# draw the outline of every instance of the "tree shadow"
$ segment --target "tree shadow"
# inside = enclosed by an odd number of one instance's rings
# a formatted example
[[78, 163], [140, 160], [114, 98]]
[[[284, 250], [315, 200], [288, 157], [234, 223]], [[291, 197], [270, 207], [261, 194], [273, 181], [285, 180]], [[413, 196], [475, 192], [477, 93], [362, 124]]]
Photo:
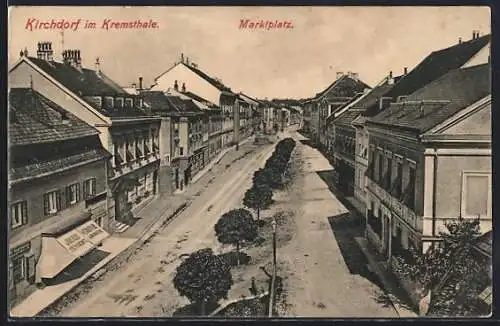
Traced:
[[205, 317], [207, 316], [216, 309], [220, 306], [216, 303], [207, 303], [205, 309], [206, 310], [204, 315], [202, 314], [199, 306], [193, 303], [191, 303], [180, 307], [173, 312], [172, 317]]
[[219, 255], [227, 264], [233, 267], [238, 265], [238, 253], [239, 255], [240, 265], [245, 265], [249, 264], [251, 260], [251, 256], [243, 252], [229, 251], [231, 252], [224, 253]]
[[415, 312], [415, 308], [409, 300], [409, 298], [403, 298], [403, 299], [398, 296], [392, 295], [392, 299], [387, 291], [377, 290], [374, 295], [373, 297], [375, 301], [383, 307], [390, 307], [392, 308], [396, 304], [404, 308]]

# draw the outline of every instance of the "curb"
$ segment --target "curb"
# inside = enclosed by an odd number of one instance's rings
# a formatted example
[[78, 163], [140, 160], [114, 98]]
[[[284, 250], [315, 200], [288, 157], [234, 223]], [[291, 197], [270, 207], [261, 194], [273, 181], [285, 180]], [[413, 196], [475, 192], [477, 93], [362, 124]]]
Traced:
[[190, 201], [186, 201], [179, 206], [173, 213], [161, 216], [156, 220], [148, 225], [136, 241], [135, 241], [128, 247], [114, 257], [105, 264], [91, 273], [84, 279], [77, 283], [77, 284], [47, 306], [42, 309], [34, 315], [35, 317], [56, 306], [68, 295], [75, 290], [86, 281], [94, 281], [108, 272], [111, 271], [120, 266], [119, 262], [123, 260], [127, 261], [135, 252], [138, 249], [144, 244], [153, 236], [158, 232], [160, 228], [165, 226], [169, 222], [185, 210], [191, 203]]

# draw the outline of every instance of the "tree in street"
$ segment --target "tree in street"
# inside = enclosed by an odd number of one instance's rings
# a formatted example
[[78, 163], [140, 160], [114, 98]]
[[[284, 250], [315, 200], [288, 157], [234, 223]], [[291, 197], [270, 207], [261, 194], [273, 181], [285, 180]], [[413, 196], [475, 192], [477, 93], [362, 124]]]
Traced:
[[476, 309], [479, 304], [478, 294], [485, 289], [490, 282], [487, 269], [489, 264], [485, 257], [478, 254], [472, 245], [480, 235], [479, 220], [460, 220], [446, 224], [447, 232], [441, 232], [442, 242], [431, 247], [423, 254], [412, 250], [412, 262], [408, 263], [405, 259], [397, 258], [399, 269], [405, 274], [421, 286], [423, 294], [430, 296], [430, 300], [427, 315], [446, 316], [467, 316], [476, 315]]
[[222, 215], [214, 227], [217, 238], [219, 242], [236, 246], [237, 260], [237, 264], [240, 265], [240, 246], [242, 243], [254, 241], [257, 237], [258, 233], [256, 222], [254, 220], [250, 211], [241, 208], [239, 209], [234, 209]]
[[265, 183], [254, 183], [254, 185], [246, 191], [243, 201], [243, 204], [248, 208], [256, 210], [258, 223], [260, 223], [260, 210], [264, 210], [268, 208], [273, 202], [272, 198], [273, 194], [271, 188]]
[[216, 303], [221, 299], [227, 297], [228, 292], [233, 284], [232, 276], [229, 265], [225, 263], [223, 259], [213, 254], [212, 249], [206, 248], [194, 252], [177, 267], [175, 276], [173, 280], [174, 286], [180, 295], [187, 297], [190, 302], [194, 304], [202, 315], [206, 314], [205, 308], [207, 303]]

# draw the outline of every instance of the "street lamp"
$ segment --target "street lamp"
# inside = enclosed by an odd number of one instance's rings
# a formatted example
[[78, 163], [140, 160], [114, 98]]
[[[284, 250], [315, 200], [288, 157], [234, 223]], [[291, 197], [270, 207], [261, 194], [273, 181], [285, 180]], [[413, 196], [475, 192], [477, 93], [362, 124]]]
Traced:
[[274, 218], [272, 222], [273, 240], [273, 272], [275, 276], [276, 274], [276, 264], [277, 266], [276, 257], [276, 232], [277, 224], [275, 219]]

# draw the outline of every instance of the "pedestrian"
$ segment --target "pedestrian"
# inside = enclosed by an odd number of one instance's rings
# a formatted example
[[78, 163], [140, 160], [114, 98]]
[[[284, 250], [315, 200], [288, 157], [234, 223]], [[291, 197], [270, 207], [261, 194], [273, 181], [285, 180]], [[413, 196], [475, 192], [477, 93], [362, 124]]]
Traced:
[[255, 277], [252, 277], [251, 280], [251, 288], [250, 286], [249, 290], [252, 295], [257, 295], [258, 291], [257, 286], [256, 288]]

